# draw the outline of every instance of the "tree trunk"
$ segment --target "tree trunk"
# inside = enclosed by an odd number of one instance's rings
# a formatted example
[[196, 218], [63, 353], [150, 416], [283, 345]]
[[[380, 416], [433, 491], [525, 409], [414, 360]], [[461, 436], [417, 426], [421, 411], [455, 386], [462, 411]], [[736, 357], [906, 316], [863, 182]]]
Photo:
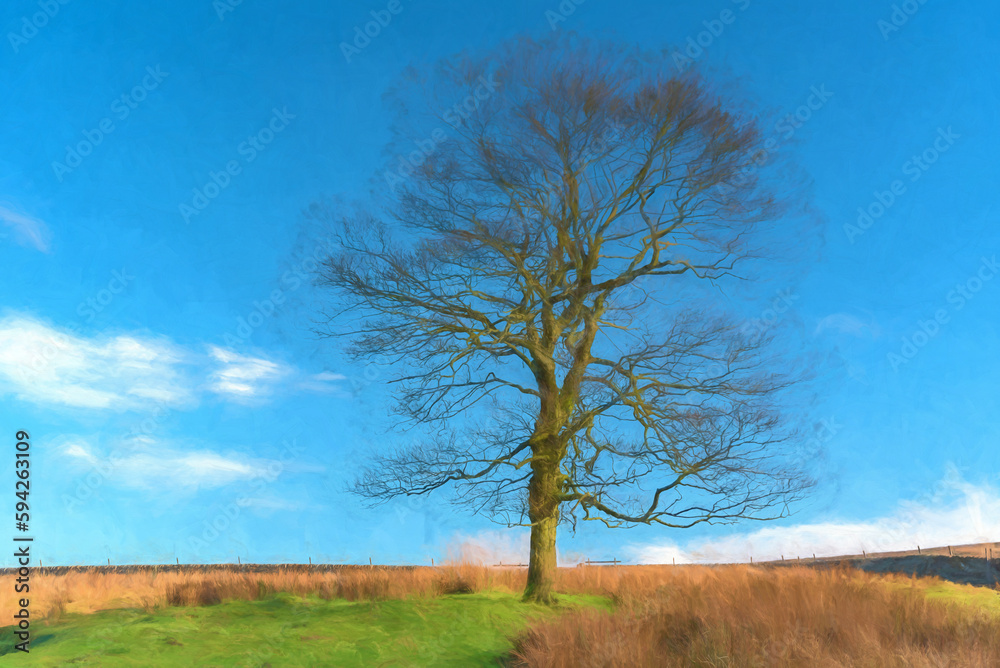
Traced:
[[523, 598], [524, 602], [534, 602], [549, 605], [555, 603], [553, 588], [555, 581], [557, 564], [556, 553], [556, 534], [559, 517], [559, 478], [558, 461], [543, 460], [532, 463], [533, 473], [529, 486], [529, 516], [531, 527], [529, 561], [527, 583]]

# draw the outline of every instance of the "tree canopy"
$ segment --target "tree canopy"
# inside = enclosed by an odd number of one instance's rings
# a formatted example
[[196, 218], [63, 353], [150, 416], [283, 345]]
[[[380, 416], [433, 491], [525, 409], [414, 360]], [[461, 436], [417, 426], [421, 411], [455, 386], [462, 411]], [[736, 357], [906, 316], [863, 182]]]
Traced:
[[322, 282], [332, 290], [329, 334], [348, 337], [352, 357], [393, 366], [399, 422], [416, 427], [418, 438], [404, 447], [388, 446], [364, 469], [354, 490], [375, 501], [454, 487], [456, 500], [499, 522], [532, 526], [528, 599], [550, 600], [558, 522], [597, 521], [613, 527], [656, 524], [683, 529], [700, 523], [781, 517], [810, 483], [789, 456], [797, 441], [780, 399], [791, 382], [769, 338], [702, 300], [685, 302], [693, 287], [754, 278], [741, 272], [750, 259], [766, 257], [761, 231], [783, 214], [782, 199], [756, 166], [764, 142], [757, 121], [692, 73], [678, 74], [663, 61], [629, 49], [566, 39], [542, 42], [519, 40], [485, 56], [453, 58], [425, 76], [414, 72], [393, 98], [406, 128], [423, 127], [425, 135], [402, 134], [420, 151], [389, 179], [386, 196], [362, 213], [334, 216], [340, 247], [322, 267]]

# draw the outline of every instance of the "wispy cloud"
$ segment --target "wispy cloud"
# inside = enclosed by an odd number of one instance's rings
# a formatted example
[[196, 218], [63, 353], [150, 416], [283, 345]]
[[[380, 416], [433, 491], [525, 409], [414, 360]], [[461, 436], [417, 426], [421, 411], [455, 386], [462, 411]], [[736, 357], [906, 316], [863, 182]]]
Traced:
[[248, 400], [261, 397], [271, 392], [275, 383], [292, 372], [289, 367], [261, 358], [242, 355], [230, 350], [212, 346], [210, 350], [211, 357], [220, 365], [212, 374], [210, 387], [214, 392], [242, 400]]
[[687, 542], [661, 541], [650, 544], [629, 546], [630, 557], [641, 563], [670, 563], [674, 557], [678, 563], [745, 562], [752, 556], [756, 561], [810, 555], [831, 556], [856, 553], [913, 550], [917, 546], [930, 547], [994, 541], [1000, 534], [1000, 490], [990, 484], [976, 485], [966, 482], [952, 469], [929, 493], [918, 499], [900, 502], [893, 512], [883, 517], [857, 520], [834, 520], [783, 527], [766, 527], [752, 532], [738, 533], [720, 538]]
[[75, 439], [61, 446], [61, 453], [70, 459], [105, 472], [109, 480], [124, 487], [158, 491], [181, 488], [189, 490], [221, 487], [229, 484], [270, 476], [269, 468], [274, 462], [267, 460], [258, 460], [232, 455], [224, 455], [207, 450], [185, 452], [148, 439], [124, 455], [98, 455], [92, 446]]
[[822, 318], [817, 325], [814, 334], [819, 335], [826, 331], [832, 331], [860, 338], [877, 339], [881, 333], [877, 322], [872, 318], [864, 320], [852, 314], [842, 312], [838, 312]]
[[239, 506], [250, 508], [260, 515], [269, 516], [277, 512], [288, 512], [309, 510], [310, 511], [322, 510], [324, 507], [320, 505], [272, 497], [253, 497], [239, 500]]
[[346, 376], [341, 374], [330, 372], [323, 372], [312, 376], [312, 379], [322, 382], [330, 382], [344, 380], [347, 378]]
[[48, 252], [50, 248], [51, 233], [43, 221], [18, 212], [0, 202], [0, 221], [5, 226], [11, 229], [15, 240], [22, 245], [33, 247], [42, 252]]
[[82, 460], [92, 465], [98, 463], [98, 459], [91, 453], [89, 447], [78, 442], [70, 442], [63, 446], [62, 450], [62, 454], [72, 458]]
[[278, 390], [330, 391], [331, 383], [343, 377], [329, 373], [307, 376], [287, 365], [259, 356], [250, 356], [216, 346], [209, 346], [208, 350], [184, 348], [165, 337], [148, 334], [87, 335], [50, 325], [27, 315], [13, 314], [0, 319], [0, 394], [9, 393], [34, 404], [121, 411], [147, 409], [151, 407], [188, 408], [195, 406], [206, 389], [231, 401], [246, 402], [266, 399]]
[[310, 392], [328, 393], [332, 393], [347, 397], [348, 395], [341, 382], [347, 380], [347, 376], [341, 374], [330, 372], [324, 372], [317, 374], [311, 375], [298, 383], [297, 387], [302, 390]]
[[[447, 558], [451, 560], [492, 565], [501, 563], [512, 564], [527, 563], [529, 552], [529, 540], [530, 534], [527, 529], [509, 529], [505, 531], [482, 531], [475, 534], [457, 534], [449, 538], [441, 548]], [[564, 561], [560, 553], [560, 564]]]
[[184, 352], [165, 339], [120, 336], [87, 338], [54, 328], [36, 320], [20, 316], [8, 316], [0, 321], [0, 374], [5, 388], [25, 400], [41, 404], [51, 404], [94, 409], [134, 409], [158, 402], [178, 406], [193, 400], [189, 384], [179, 368], [186, 361]]

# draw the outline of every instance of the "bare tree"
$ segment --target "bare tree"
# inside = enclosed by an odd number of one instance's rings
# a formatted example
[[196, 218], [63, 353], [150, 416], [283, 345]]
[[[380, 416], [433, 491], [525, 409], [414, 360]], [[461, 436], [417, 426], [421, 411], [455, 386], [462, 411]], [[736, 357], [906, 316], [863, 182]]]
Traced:
[[[745, 334], [735, 321], [693, 299], [698, 287], [738, 277], [747, 260], [760, 257], [759, 234], [781, 211], [753, 162], [763, 142], [756, 125], [692, 75], [675, 75], [640, 53], [572, 40], [553, 42], [517, 41], [482, 59], [462, 57], [411, 83], [439, 105], [433, 144], [410, 174], [396, 174], [392, 196], [372, 213], [336, 217], [341, 249], [324, 264], [321, 281], [337, 294], [328, 309], [330, 335], [350, 337], [349, 352], [357, 359], [395, 365], [399, 422], [419, 426], [422, 439], [408, 447], [388, 448], [365, 469], [353, 489], [376, 502], [453, 486], [455, 500], [508, 525], [530, 525], [530, 559], [525, 600], [550, 603], [556, 570], [556, 529], [560, 521], [592, 520], [617, 528], [649, 523], [681, 528], [703, 523], [782, 517], [810, 483], [785, 455], [795, 438], [778, 398], [790, 380], [777, 372], [767, 336]], [[401, 98], [403, 121], [425, 120], [410, 96]], [[664, 315], [662, 326], [648, 322], [654, 312]]]

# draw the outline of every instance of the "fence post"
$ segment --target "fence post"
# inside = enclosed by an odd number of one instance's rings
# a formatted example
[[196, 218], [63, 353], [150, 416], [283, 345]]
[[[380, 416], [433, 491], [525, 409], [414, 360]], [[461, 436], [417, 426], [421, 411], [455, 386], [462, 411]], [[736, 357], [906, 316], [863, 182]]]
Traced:
[[921, 549], [919, 545], [917, 547], [918, 555], [922, 554], [921, 553]]
[[948, 549], [949, 556], [953, 556], [952, 549], [950, 545], [949, 544]]

